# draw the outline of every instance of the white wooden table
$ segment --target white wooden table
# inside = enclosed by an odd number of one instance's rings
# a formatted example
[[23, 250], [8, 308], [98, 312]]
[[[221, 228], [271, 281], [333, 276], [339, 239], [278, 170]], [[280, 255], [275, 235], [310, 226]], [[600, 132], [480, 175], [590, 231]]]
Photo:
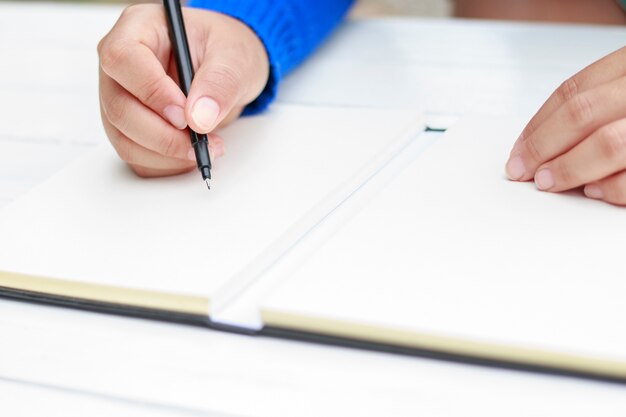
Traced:
[[[147, 415], [170, 416], [195, 415], [261, 416], [356, 415], [509, 415], [624, 415], [626, 411], [626, 386], [463, 365], [422, 359], [214, 332], [206, 329], [77, 311], [0, 299], [0, 414], [5, 415]], [[306, 65], [284, 82], [279, 101], [333, 105], [418, 107], [436, 124], [478, 113], [494, 116], [510, 113], [530, 115], [563, 78], [626, 42], [626, 29], [612, 28], [390, 19], [350, 22]], [[96, 43], [118, 17], [120, 7], [0, 3], [0, 207], [31, 189], [105, 139], [98, 117]]]

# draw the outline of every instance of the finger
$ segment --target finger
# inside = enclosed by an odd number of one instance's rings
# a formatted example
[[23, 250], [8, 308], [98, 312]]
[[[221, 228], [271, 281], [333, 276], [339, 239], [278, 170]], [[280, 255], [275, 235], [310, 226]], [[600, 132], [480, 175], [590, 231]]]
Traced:
[[180, 174], [192, 171], [195, 167], [193, 166], [183, 171], [176, 169], [162, 169], [140, 166], [142, 165], [129, 164], [130, 168], [132, 169], [135, 174], [143, 178], [150, 178], [171, 176]]
[[195, 162], [189, 160], [166, 157], [143, 147], [127, 137], [104, 118], [103, 125], [106, 133], [110, 141], [120, 158], [125, 162], [131, 165], [139, 165], [145, 167], [174, 171], [181, 173], [195, 167]]
[[596, 181], [626, 169], [626, 119], [622, 119], [599, 129], [568, 152], [541, 166], [535, 176], [535, 183], [540, 190], [557, 192], [573, 188]]
[[590, 65], [561, 84], [551, 95], [531, 119], [523, 130], [514, 147], [531, 135], [541, 124], [566, 102], [570, 100], [575, 96], [597, 86], [609, 82], [626, 74], [626, 48], [623, 48], [603, 58]]
[[[181, 167], [177, 166], [171, 166], [169, 167], [165, 164], [153, 165], [147, 160], [141, 160], [138, 162], [129, 162], [129, 165], [136, 174], [141, 177], [161, 177], [181, 174], [192, 171], [196, 168], [195, 162], [188, 166]], [[222, 138], [216, 135], [211, 134], [209, 137], [209, 145], [208, 147], [211, 160], [215, 160], [224, 155], [224, 147]], [[143, 165], [142, 162], [147, 162], [151, 165]], [[173, 160], [170, 158], [166, 158], [170, 162]], [[133, 145], [140, 146], [135, 144]]]
[[619, 93], [626, 88], [626, 76], [617, 80], [577, 95], [565, 103], [557, 110], [525, 140], [519, 143], [507, 164], [507, 173], [510, 179], [524, 181], [533, 178], [539, 166], [546, 162], [568, 151], [598, 128], [626, 116], [626, 97]]
[[586, 185], [584, 189], [585, 195], [590, 198], [603, 200], [610, 203], [623, 206], [626, 205], [626, 172], [620, 172], [596, 182]]
[[[195, 161], [191, 161], [165, 157], [140, 146], [125, 136], [111, 124], [104, 119], [103, 124], [107, 135], [121, 159], [130, 165], [135, 167], [139, 167], [139, 171], [135, 170], [140, 176], [158, 176], [173, 175], [188, 172], [196, 167]], [[216, 135], [209, 135], [209, 151], [211, 159], [214, 160], [224, 155], [224, 146], [223, 139]]]
[[156, 113], [167, 120], [178, 129], [184, 129], [187, 124], [184, 112], [186, 98], [176, 83], [167, 73], [170, 54], [170, 42], [165, 29], [166, 24], [162, 8], [155, 5], [135, 5], [126, 9], [112, 30], [98, 45], [101, 69], [110, 77]]
[[164, 156], [173, 158], [194, 160], [188, 132], [179, 130], [165, 121], [150, 109], [146, 107], [133, 96], [125, 90], [105, 73], [101, 73], [100, 84], [101, 105], [107, 120], [127, 137], [142, 146]]
[[263, 45], [256, 35], [244, 24], [231, 18], [221, 29], [220, 37], [215, 37], [209, 40], [192, 84], [187, 101], [186, 114], [191, 128], [200, 133], [206, 133], [211, 131], [227, 117], [233, 113], [233, 109], [244, 106], [254, 100], [261, 93], [267, 82], [269, 71], [268, 59]]
[[[156, 116], [151, 111], [140, 104], [105, 74], [101, 74], [101, 83], [106, 87], [101, 89], [101, 113], [104, 126], [108, 136], [122, 159], [129, 163], [150, 167], [173, 168], [164, 161], [177, 160], [176, 166], [180, 165], [181, 161], [192, 167], [195, 163], [195, 155], [191, 148], [188, 132], [182, 132], [173, 128]], [[217, 134], [208, 134], [209, 150], [212, 158], [219, 158], [225, 153], [224, 140]], [[157, 127], [157, 132], [164, 128], [165, 134], [160, 135], [156, 133], [153, 137], [149, 135], [154, 127], [150, 125], [150, 118]], [[125, 131], [134, 134], [140, 134], [131, 139], [117, 126], [126, 126]], [[133, 143], [138, 142], [136, 147], [132, 147], [125, 141], [116, 141], [120, 136]], [[151, 152], [136, 152], [137, 149], [144, 149]], [[161, 137], [154, 142], [150, 139]], [[147, 142], [148, 147], [140, 145]], [[164, 149], [168, 150], [165, 152], [158, 152]], [[110, 93], [113, 97], [109, 98]]]

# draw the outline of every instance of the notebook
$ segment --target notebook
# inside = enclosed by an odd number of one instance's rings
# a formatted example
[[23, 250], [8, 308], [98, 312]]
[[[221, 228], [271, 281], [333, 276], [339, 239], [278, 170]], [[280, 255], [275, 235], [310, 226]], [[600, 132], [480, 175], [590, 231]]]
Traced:
[[241, 120], [222, 132], [228, 145], [227, 155], [215, 163], [214, 188], [210, 193], [200, 185], [196, 173], [178, 177], [149, 180], [135, 178], [107, 145], [70, 167], [2, 211], [0, 221], [0, 292], [6, 296], [118, 313], [202, 324], [218, 329], [414, 355], [618, 381], [626, 381], [626, 338], [622, 336], [626, 318], [622, 299], [626, 269], [620, 261], [624, 210], [582, 197], [579, 192], [552, 194], [539, 192], [530, 184], [511, 183], [504, 178], [503, 167], [508, 151], [524, 122], [519, 119], [465, 118], [435, 141], [418, 134], [424, 126], [412, 111], [278, 105], [265, 115]]
[[411, 163], [324, 243], [313, 249], [261, 306], [262, 322], [270, 329], [312, 334], [375, 345], [384, 350], [420, 350], [442, 353], [452, 359], [471, 356], [478, 362], [506, 362], [515, 367], [548, 368], [625, 379], [626, 370], [626, 314], [626, 266], [623, 254], [626, 212], [621, 208], [585, 198], [580, 190], [559, 194], [539, 192], [532, 183], [517, 183], [506, 180], [503, 168], [513, 142], [525, 121], [506, 118], [497, 119], [473, 117], [458, 123], [417, 159]]
[[54, 300], [88, 308], [106, 308], [125, 313], [129, 311], [178, 319], [207, 321], [211, 309], [225, 303], [305, 232], [333, 209], [369, 176], [417, 135], [424, 128], [418, 113], [410, 110], [397, 111], [277, 105], [264, 115], [244, 118], [221, 132], [227, 143], [227, 154], [215, 162], [213, 188], [208, 192], [196, 172], [181, 176], [146, 180], [136, 177], [116, 155], [103, 136], [103, 146], [4, 209], [0, 215], [0, 284], [5, 293], [45, 300]]

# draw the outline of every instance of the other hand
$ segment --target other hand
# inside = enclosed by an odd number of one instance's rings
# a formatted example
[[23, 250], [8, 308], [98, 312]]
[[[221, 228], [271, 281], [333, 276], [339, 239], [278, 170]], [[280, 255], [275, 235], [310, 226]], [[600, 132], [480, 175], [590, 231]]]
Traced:
[[506, 166], [507, 175], [511, 180], [522, 181], [533, 180], [541, 191], [558, 192], [583, 186], [585, 196], [619, 205], [626, 205], [626, 48], [622, 48], [594, 63], [564, 82], [547, 100], [523, 130], [512, 150]]

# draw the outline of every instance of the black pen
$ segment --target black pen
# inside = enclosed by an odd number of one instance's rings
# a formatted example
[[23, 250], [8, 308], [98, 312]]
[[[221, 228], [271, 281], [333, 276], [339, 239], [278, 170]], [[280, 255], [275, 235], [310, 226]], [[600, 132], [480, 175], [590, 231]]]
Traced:
[[[163, 0], [169, 28], [169, 32], [173, 50], [175, 57], [181, 88], [186, 97], [188, 96], [194, 74], [182, 13], [180, 0]], [[194, 150], [198, 168], [209, 189], [210, 189], [211, 169], [211, 162], [208, 150], [208, 138], [206, 134], [199, 134], [189, 128], [192, 146]]]

